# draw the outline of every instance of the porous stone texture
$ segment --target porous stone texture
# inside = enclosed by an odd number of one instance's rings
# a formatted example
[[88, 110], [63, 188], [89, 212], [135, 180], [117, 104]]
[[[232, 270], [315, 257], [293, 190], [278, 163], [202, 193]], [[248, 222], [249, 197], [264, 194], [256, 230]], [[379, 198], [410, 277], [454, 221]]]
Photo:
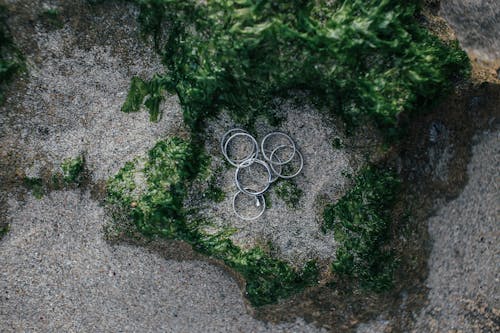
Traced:
[[414, 332], [443, 332], [452, 331], [475, 332], [498, 332], [500, 328], [500, 270], [500, 236], [498, 232], [500, 213], [499, 209], [500, 195], [499, 175], [500, 165], [500, 131], [493, 131], [483, 135], [481, 141], [473, 149], [473, 156], [468, 168], [469, 181], [460, 196], [443, 207], [429, 221], [429, 232], [433, 241], [432, 250], [429, 260], [429, 275], [426, 283], [430, 290], [428, 304], [418, 316]]
[[441, 0], [441, 8], [440, 13], [449, 23], [455, 32], [458, 39], [463, 47], [468, 50], [470, 54], [486, 62], [496, 62], [500, 66], [500, 3], [496, 0]]
[[439, 181], [446, 182], [448, 178], [449, 167], [451, 162], [456, 155], [454, 144], [450, 142], [449, 132], [445, 125], [440, 122], [433, 122], [430, 127], [429, 132], [429, 141], [431, 144], [428, 148], [427, 154], [428, 156], [428, 165], [424, 168], [427, 173], [431, 175], [434, 181]]
[[[468, 166], [468, 183], [457, 198], [443, 205], [435, 215], [427, 220], [429, 232], [432, 239], [432, 249], [428, 263], [429, 274], [425, 283], [429, 290], [427, 304], [416, 313], [411, 309], [408, 313], [411, 323], [405, 331], [417, 333], [424, 332], [436, 333], [445, 332], [500, 332], [500, 266], [500, 235], [498, 231], [500, 213], [499, 209], [500, 195], [499, 187], [500, 145], [500, 131], [496, 129], [475, 136], [471, 162]], [[356, 333], [370, 333], [393, 332], [397, 326], [389, 313], [382, 313], [377, 319], [358, 325]], [[408, 294], [402, 293], [403, 301], [399, 309], [404, 309]]]
[[102, 228], [107, 218], [102, 207], [85, 192], [75, 191], [57, 191], [39, 200], [29, 196], [24, 204], [10, 199], [9, 218], [11, 230], [0, 243], [0, 332], [23, 332], [27, 331], [46, 332], [80, 332], [84, 331], [103, 332], [306, 332], [318, 332], [322, 331], [298, 319], [293, 323], [267, 324], [254, 319], [247, 313], [238, 284], [221, 269], [206, 262], [167, 260], [158, 254], [146, 251], [142, 248], [126, 245], [111, 246], [102, 239]]
[[351, 185], [346, 176], [357, 171], [353, 161], [361, 163], [357, 152], [333, 147], [334, 138], [344, 138], [343, 132], [336, 127], [334, 121], [309, 105], [297, 106], [289, 101], [284, 101], [276, 112], [285, 119], [276, 127], [270, 126], [263, 117], [256, 123], [256, 138], [259, 144], [266, 134], [275, 131], [281, 131], [291, 136], [295, 142], [298, 149], [303, 154], [304, 164], [303, 171], [292, 180], [303, 193], [296, 207], [290, 208], [283, 199], [277, 196], [276, 189], [280, 181], [271, 184], [267, 192], [271, 204], [260, 218], [248, 221], [240, 218], [233, 212], [232, 201], [237, 189], [234, 181], [236, 168], [227, 164], [220, 148], [220, 141], [224, 133], [230, 129], [239, 127], [224, 113], [208, 125], [206, 147], [212, 159], [212, 170], [222, 170], [217, 175], [217, 184], [226, 194], [225, 200], [220, 203], [207, 202], [203, 203], [195, 201], [195, 205], [203, 207], [201, 214], [220, 227], [235, 228], [236, 232], [231, 237], [236, 244], [246, 248], [271, 242], [274, 253], [279, 257], [297, 266], [303, 265], [307, 260], [316, 259], [331, 261], [335, 254], [336, 243], [331, 232], [325, 234], [321, 231], [322, 215], [325, 204], [337, 201]]

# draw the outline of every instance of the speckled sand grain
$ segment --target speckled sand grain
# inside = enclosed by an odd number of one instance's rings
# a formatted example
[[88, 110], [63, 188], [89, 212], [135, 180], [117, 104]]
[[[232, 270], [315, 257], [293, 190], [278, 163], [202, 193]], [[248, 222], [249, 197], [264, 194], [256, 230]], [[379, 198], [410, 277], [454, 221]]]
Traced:
[[[206, 148], [211, 157], [211, 170], [221, 170], [216, 173], [218, 186], [227, 194], [225, 200], [216, 204], [208, 200], [192, 203], [198, 208], [202, 207], [201, 213], [219, 227], [236, 228], [237, 232], [230, 238], [241, 247], [251, 247], [259, 244], [272, 243], [278, 257], [300, 267], [308, 260], [316, 259], [330, 261], [334, 257], [336, 246], [332, 233], [321, 232], [322, 212], [326, 202], [335, 202], [344, 194], [349, 185], [346, 175], [355, 172], [351, 161], [361, 154], [351, 150], [337, 149], [332, 146], [333, 139], [338, 136], [343, 137], [343, 132], [337, 129], [334, 122], [309, 105], [298, 106], [285, 100], [277, 112], [281, 112], [284, 119], [278, 127], [271, 127], [263, 118], [258, 121], [256, 127], [258, 143], [270, 132], [281, 131], [290, 135], [303, 156], [304, 164], [302, 171], [292, 180], [303, 193], [297, 205], [291, 208], [275, 193], [280, 182], [272, 183], [267, 192], [270, 205], [258, 219], [248, 221], [237, 217], [232, 208], [232, 199], [237, 190], [234, 180], [236, 167], [228, 167], [220, 150], [220, 139], [228, 129], [238, 127], [225, 113], [208, 124]], [[294, 159], [292, 163], [296, 168], [298, 160]]]
[[116, 332], [120, 331], [137, 332], [319, 332], [314, 327], [308, 326], [302, 321], [280, 325], [267, 325], [252, 318], [246, 311], [240, 291], [235, 281], [220, 269], [205, 262], [196, 261], [180, 262], [163, 258], [142, 248], [122, 245], [112, 247], [103, 240], [102, 227], [106, 220], [104, 210], [85, 193], [77, 191], [54, 192], [40, 200], [30, 196], [24, 204], [11, 200], [10, 218], [11, 230], [0, 244], [0, 332], [26, 331], [47, 332]]
[[[461, 330], [465, 332], [475, 332], [488, 331], [488, 324], [500, 329], [498, 319], [500, 315], [500, 236], [499, 232], [500, 216], [500, 131], [494, 131], [483, 135], [480, 142], [473, 148], [473, 156], [468, 168], [469, 181], [460, 196], [446, 205], [433, 217], [429, 220], [429, 232], [433, 241], [432, 251], [429, 260], [429, 276], [426, 283], [429, 288], [429, 304], [424, 308], [417, 321], [415, 332], [441, 332], [451, 330]], [[485, 306], [490, 308], [481, 313], [480, 309]], [[496, 317], [496, 323], [491, 319]]]

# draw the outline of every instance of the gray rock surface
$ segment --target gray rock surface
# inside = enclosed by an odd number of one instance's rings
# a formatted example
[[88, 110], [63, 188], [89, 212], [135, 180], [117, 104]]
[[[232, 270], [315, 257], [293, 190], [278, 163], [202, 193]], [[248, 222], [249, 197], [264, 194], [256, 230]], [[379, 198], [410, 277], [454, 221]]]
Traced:
[[[102, 228], [108, 220], [101, 206], [83, 190], [53, 192], [40, 200], [29, 195], [24, 201], [10, 193], [0, 193], [0, 199], [8, 198], [9, 206], [6, 218], [12, 229], [0, 242], [0, 331], [114, 331], [222, 332], [315, 332], [320, 330], [298, 318], [295, 323], [266, 324], [249, 316], [236, 282], [221, 269], [203, 261], [182, 261], [168, 260], [143, 248], [126, 245], [112, 246], [104, 241]], [[66, 22], [61, 30], [47, 30], [36, 23], [31, 34], [21, 28], [13, 32], [16, 37], [34, 41], [33, 49], [29, 49], [30, 41], [17, 40], [25, 49], [29, 68], [25, 90], [11, 92], [0, 114], [0, 157], [17, 156], [12, 162], [28, 176], [37, 177], [45, 169], [54, 169], [65, 158], [85, 153], [93, 183], [111, 176], [127, 161], [143, 153], [163, 136], [182, 130], [180, 109], [176, 97], [169, 97], [163, 107], [164, 117], [158, 124], [150, 123], [146, 112], [126, 115], [120, 112], [132, 76], [139, 75], [146, 78], [161, 69], [158, 57], [138, 39], [137, 10], [129, 4], [115, 2], [108, 16], [83, 13], [78, 29]], [[476, 147], [469, 169], [469, 183], [460, 197], [446, 205], [428, 224], [434, 243], [429, 264], [429, 303], [416, 317], [415, 332], [439, 332], [453, 330], [469, 332], [499, 332], [499, 247], [498, 220], [499, 146], [498, 132], [487, 134]], [[299, 262], [322, 253], [332, 253], [334, 246], [317, 233], [316, 204], [324, 194], [332, 201], [342, 193], [344, 180], [336, 177], [339, 172], [358, 167], [340, 151], [335, 151], [327, 141], [338, 133], [336, 128], [327, 126], [314, 110], [303, 114], [289, 105], [290, 116], [281, 129], [294, 135], [306, 156], [307, 167], [297, 183], [307, 193], [298, 210], [291, 213], [271, 192], [273, 204], [265, 218], [266, 224], [244, 225], [237, 237], [256, 234], [277, 243], [284, 258]], [[493, 1], [480, 1], [484, 9], [474, 9], [479, 2], [442, 0], [442, 11], [455, 29], [464, 46], [478, 49], [486, 57], [498, 56], [498, 35], [491, 34], [498, 22], [498, 5]], [[7, 1], [35, 15], [44, 8], [41, 4], [61, 4], [56, 1], [26, 1]], [[390, 318], [383, 318], [360, 326], [360, 332], [379, 332], [387, 329]], [[309, 229], [304, 243], [297, 235], [285, 233], [288, 227], [294, 232], [305, 226]], [[213, 133], [214, 141], [221, 130], [233, 124], [221, 122]], [[332, 173], [319, 177], [318, 171], [333, 164]], [[289, 226], [279, 231], [277, 221], [285, 218]], [[271, 129], [262, 123], [259, 136]], [[83, 1], [75, 1], [75, 7], [82, 6]]]
[[[429, 262], [429, 275], [425, 283], [429, 289], [427, 304], [417, 313], [412, 314], [413, 325], [411, 332], [430, 332], [434, 333], [447, 332], [500, 332], [500, 265], [500, 235], [498, 231], [500, 219], [500, 171], [500, 131], [495, 130], [477, 136], [468, 170], [469, 181], [459, 197], [445, 204], [428, 222], [429, 232], [433, 242]], [[391, 317], [385, 312], [377, 319], [358, 325], [357, 333], [373, 333], [392, 332]]]
[[440, 13], [449, 23], [455, 32], [462, 46], [481, 60], [491, 62], [500, 59], [500, 2], [496, 0], [441, 0], [441, 9]]
[[[4, 192], [0, 196], [8, 202], [8, 213], [0, 221], [10, 223], [10, 230], [0, 242], [0, 331], [117, 332], [316, 332], [321, 331], [299, 319], [294, 323], [272, 325], [256, 320], [247, 312], [241, 291], [235, 280], [221, 269], [206, 262], [168, 260], [143, 248], [125, 245], [112, 246], [104, 240], [103, 226], [108, 222], [103, 209], [85, 190], [51, 192], [39, 200], [30, 195], [24, 200], [12, 193]], [[28, 176], [41, 177], [44, 170], [53, 171], [63, 159], [84, 153], [92, 184], [113, 175], [127, 161], [146, 152], [160, 138], [183, 130], [179, 104], [176, 97], [168, 97], [163, 107], [163, 119], [158, 123], [151, 123], [147, 112], [125, 114], [119, 111], [127, 93], [131, 77], [137, 75], [146, 78], [161, 70], [159, 59], [139, 38], [135, 7], [129, 4], [114, 4], [110, 14], [116, 21], [81, 11], [81, 16], [93, 19], [82, 31], [69, 24], [58, 30], [48, 30], [38, 25], [34, 27], [34, 35], [16, 33], [21, 38], [32, 38], [36, 47], [26, 52], [29, 67], [24, 90], [12, 92], [0, 113], [0, 145], [2, 157], [16, 156], [10, 161]], [[36, 12], [45, 9], [34, 4], [24, 9]], [[103, 40], [94, 40], [89, 35], [96, 35]], [[75, 6], [81, 6], [82, 2], [76, 1]]]
[[[159, 60], [147, 52], [138, 56], [132, 63], [126, 64], [118, 57], [112, 54], [108, 48], [97, 46], [85, 51], [72, 44], [72, 32], [69, 28], [51, 32], [38, 31], [35, 37], [41, 51], [41, 64], [32, 66], [29, 71], [29, 81], [26, 94], [22, 102], [22, 108], [29, 111], [29, 118], [24, 117], [12, 119], [12, 123], [4, 133], [5, 138], [13, 145], [12, 149], [22, 151], [26, 159], [41, 168], [55, 168], [66, 158], [73, 158], [83, 153], [94, 180], [106, 179], [117, 172], [126, 161], [143, 152], [162, 136], [180, 123], [181, 115], [177, 97], [171, 97], [163, 107], [164, 118], [158, 123], [151, 123], [147, 112], [124, 114], [120, 109], [127, 95], [131, 77], [135, 75], [150, 77], [156, 72], [162, 71]], [[27, 164], [27, 174], [32, 169], [32, 165]], [[129, 46], [139, 48], [138, 44]]]

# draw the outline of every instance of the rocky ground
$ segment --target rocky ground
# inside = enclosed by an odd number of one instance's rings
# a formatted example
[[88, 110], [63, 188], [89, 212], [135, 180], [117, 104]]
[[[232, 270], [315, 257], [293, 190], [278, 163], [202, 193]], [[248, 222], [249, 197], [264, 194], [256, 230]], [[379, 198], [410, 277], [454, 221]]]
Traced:
[[[163, 118], [157, 123], [151, 123], [147, 112], [126, 115], [120, 111], [133, 75], [147, 78], [161, 70], [158, 57], [141, 41], [136, 20], [137, 10], [134, 6], [113, 3], [97, 9], [89, 7], [85, 1], [77, 1], [71, 6], [33, 2], [29, 4], [22, 2], [9, 4], [13, 12], [34, 21], [34, 25], [24, 25], [12, 17], [14, 37], [27, 56], [28, 72], [12, 87], [1, 113], [2, 188], [2, 222], [10, 224], [10, 230], [0, 243], [1, 280], [0, 285], [0, 331], [79, 331], [264, 332], [315, 332], [319, 330], [298, 318], [296, 322], [274, 325], [258, 321], [249, 315], [237, 282], [222, 269], [204, 261], [177, 261], [132, 245], [111, 245], [106, 242], [103, 228], [109, 220], [100, 204], [90, 192], [99, 192], [99, 184], [117, 172], [124, 163], [145, 152], [164, 136], [182, 132], [182, 118], [176, 97], [168, 97], [162, 108]], [[59, 169], [62, 160], [81, 155], [85, 156], [89, 180], [84, 189], [69, 189], [51, 192], [39, 200], [19, 186], [24, 177], [50, 178], [51, 174]], [[63, 27], [55, 29], [37, 18], [48, 8], [58, 8], [64, 21]]]
[[[98, 36], [81, 36], [85, 33], [76, 29], [69, 24], [53, 31], [40, 23], [35, 24], [33, 33], [30, 37], [36, 45], [37, 52], [28, 55], [28, 72], [24, 78], [26, 84], [9, 99], [1, 115], [3, 127], [2, 134], [2, 145], [5, 151], [20, 156], [16, 162], [20, 171], [31, 177], [38, 177], [57, 168], [64, 159], [84, 155], [93, 181], [105, 180], [116, 173], [126, 161], [144, 152], [166, 133], [174, 132], [181, 122], [180, 107], [175, 96], [167, 100], [164, 107], [164, 116], [159, 123], [151, 123], [146, 112], [127, 114], [119, 112], [127, 93], [132, 75], [149, 78], [162, 68], [158, 58], [153, 51], [138, 39], [138, 27], [130, 24], [137, 14], [134, 8], [120, 8], [120, 12], [114, 11], [113, 15], [118, 23], [127, 26], [128, 38], [114, 49], [109, 46], [114, 40], [109, 38], [85, 47], [78, 38], [91, 39]], [[109, 22], [96, 22], [100, 19], [95, 17], [94, 30], [107, 30]]]
[[[147, 112], [126, 115], [120, 112], [132, 75], [147, 78], [162, 68], [158, 58], [140, 37], [136, 20], [137, 10], [131, 5], [113, 1], [93, 8], [82, 0], [70, 3], [53, 1], [8, 1], [15, 40], [27, 57], [28, 71], [14, 83], [0, 112], [0, 223], [10, 223], [10, 230], [0, 242], [0, 331], [154, 331], [189, 332], [321, 332], [321, 321], [307, 315], [309, 323], [294, 314], [285, 323], [269, 323], [253, 318], [234, 278], [222, 268], [185, 252], [182, 247], [165, 253], [124, 243], [112, 244], [106, 241], [103, 229], [109, 220], [98, 199], [102, 183], [127, 161], [143, 153], [165, 135], [183, 132], [179, 103], [175, 97], [168, 97], [162, 108], [164, 117], [157, 123], [150, 123]], [[432, 245], [425, 284], [429, 290], [426, 306], [413, 311], [412, 325], [414, 332], [433, 331], [494, 332], [500, 330], [498, 221], [499, 134], [494, 117], [485, 131], [476, 135], [467, 174], [470, 180], [460, 195], [443, 206], [428, 222]], [[334, 251], [334, 244], [318, 234], [315, 207], [320, 198], [341, 196], [345, 180], [335, 175], [358, 168], [360, 152], [333, 149], [329, 140], [342, 133], [336, 127], [325, 123], [316, 111], [311, 110], [306, 121], [297, 118], [291, 103], [283, 106], [292, 111], [281, 126], [295, 137], [304, 154], [309, 156], [304, 174], [296, 180], [305, 193], [298, 210], [290, 210], [271, 192], [273, 206], [266, 212], [265, 223], [240, 226], [239, 239], [258, 238], [275, 241], [283, 258], [295, 262]], [[485, 9], [473, 30], [455, 17], [467, 15], [468, 1], [442, 1], [443, 16], [449, 20], [459, 39], [468, 50], [477, 50], [489, 64], [495, 63], [498, 39], [490, 33], [498, 20], [499, 6], [485, 0], [475, 5]], [[49, 193], [38, 200], [21, 185], [24, 177], [49, 177], [64, 159], [84, 154], [89, 178], [82, 188], [69, 188]], [[387, 312], [374, 320], [359, 324], [358, 332], [381, 332], [395, 330], [397, 326]], [[207, 147], [210, 152], [217, 150], [219, 136], [228, 123], [221, 119], [214, 121]], [[59, 8], [63, 27], [55, 27], [39, 17], [49, 8]], [[218, 181], [230, 193], [231, 170]], [[308, 238], [299, 237], [294, 232], [299, 226], [308, 225]], [[272, 222], [285, 215], [288, 228], [281, 228]], [[331, 172], [320, 177], [318, 171], [334, 165]], [[312, 158], [319, 149], [326, 158], [319, 160]], [[260, 137], [270, 129], [263, 123], [259, 130]], [[306, 244], [314, 244], [307, 253], [299, 251]], [[442, 172], [435, 172], [436, 177], [446, 177], [446, 164]], [[228, 209], [222, 216], [235, 223]], [[214, 207], [208, 207], [205, 214], [213, 214]], [[315, 140], [307, 140], [313, 132]]]

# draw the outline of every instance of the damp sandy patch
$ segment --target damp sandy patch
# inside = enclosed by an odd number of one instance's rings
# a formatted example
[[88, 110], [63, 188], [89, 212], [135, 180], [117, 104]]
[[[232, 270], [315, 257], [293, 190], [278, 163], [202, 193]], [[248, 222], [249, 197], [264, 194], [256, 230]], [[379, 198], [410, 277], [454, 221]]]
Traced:
[[500, 313], [499, 282], [500, 271], [497, 263], [500, 261], [500, 241], [498, 232], [499, 172], [500, 153], [499, 148], [499, 132], [495, 130], [482, 135], [479, 143], [474, 146], [472, 159], [468, 167], [469, 181], [460, 196], [440, 209], [438, 213], [428, 221], [430, 234], [433, 241], [432, 250], [429, 260], [429, 275], [426, 283], [429, 289], [429, 303], [422, 311], [416, 323], [415, 331], [439, 332], [451, 330], [460, 330], [473, 332], [498, 331], [498, 317]]
[[[139, 39], [137, 23], [133, 16], [128, 18], [132, 27], [130, 34], [135, 37], [122, 44], [119, 51], [103, 45], [84, 47], [77, 41], [80, 32], [67, 25], [57, 30], [46, 30], [37, 24], [33, 38], [36, 42], [39, 53], [27, 57], [28, 70], [25, 95], [9, 100], [2, 113], [3, 121], [7, 126], [2, 126], [2, 146], [20, 156], [21, 168], [28, 175], [33, 177], [45, 170], [55, 170], [64, 159], [83, 155], [93, 181], [104, 180], [115, 174], [124, 163], [134, 157], [143, 153], [162, 137], [182, 127], [182, 116], [177, 96], [167, 96], [161, 108], [163, 116], [158, 123], [150, 122], [146, 111], [130, 114], [121, 113], [121, 107], [126, 98], [131, 78], [136, 75], [145, 79], [162, 70], [160, 60], [151, 47], [147, 47]], [[125, 17], [130, 14], [125, 6], [122, 10]]]
[[124, 245], [111, 246], [102, 238], [102, 227], [107, 218], [103, 208], [84, 191], [54, 191], [39, 201], [30, 195], [24, 204], [11, 199], [8, 217], [12, 229], [0, 243], [0, 331], [144, 331], [191, 332], [320, 332], [316, 328], [299, 319], [292, 323], [273, 325], [257, 321], [248, 314], [237, 283], [221, 269], [206, 262], [168, 260], [157, 254], [139, 247]]
[[[234, 234], [230, 237], [234, 243], [243, 248], [250, 248], [257, 245], [270, 247], [273, 254], [299, 267], [309, 260], [331, 261], [335, 254], [336, 244], [332, 233], [325, 233], [320, 229], [323, 222], [323, 209], [327, 203], [336, 202], [352, 185], [348, 176], [356, 173], [360, 165], [364, 164], [360, 151], [334, 146], [335, 139], [346, 142], [344, 132], [336, 126], [334, 120], [310, 106], [297, 106], [285, 100], [277, 111], [284, 120], [277, 126], [271, 126], [263, 117], [257, 121], [253, 135], [259, 143], [269, 132], [280, 131], [291, 136], [303, 157], [304, 165], [301, 173], [292, 179], [293, 186], [301, 192], [297, 200], [291, 204], [286, 196], [278, 194], [279, 188], [287, 181], [279, 180], [271, 184], [266, 192], [267, 206], [262, 216], [254, 220], [245, 220], [237, 216], [233, 210], [233, 197], [238, 190], [234, 181], [236, 168], [228, 164], [221, 152], [220, 141], [224, 133], [231, 128], [242, 127], [235, 123], [224, 113], [209, 123], [207, 131], [206, 149], [211, 157], [211, 169], [215, 171], [216, 179], [215, 183], [225, 194], [225, 198], [220, 204], [198, 198], [188, 204], [199, 208], [201, 215], [219, 229], [234, 229]], [[196, 193], [202, 192], [197, 189]]]

